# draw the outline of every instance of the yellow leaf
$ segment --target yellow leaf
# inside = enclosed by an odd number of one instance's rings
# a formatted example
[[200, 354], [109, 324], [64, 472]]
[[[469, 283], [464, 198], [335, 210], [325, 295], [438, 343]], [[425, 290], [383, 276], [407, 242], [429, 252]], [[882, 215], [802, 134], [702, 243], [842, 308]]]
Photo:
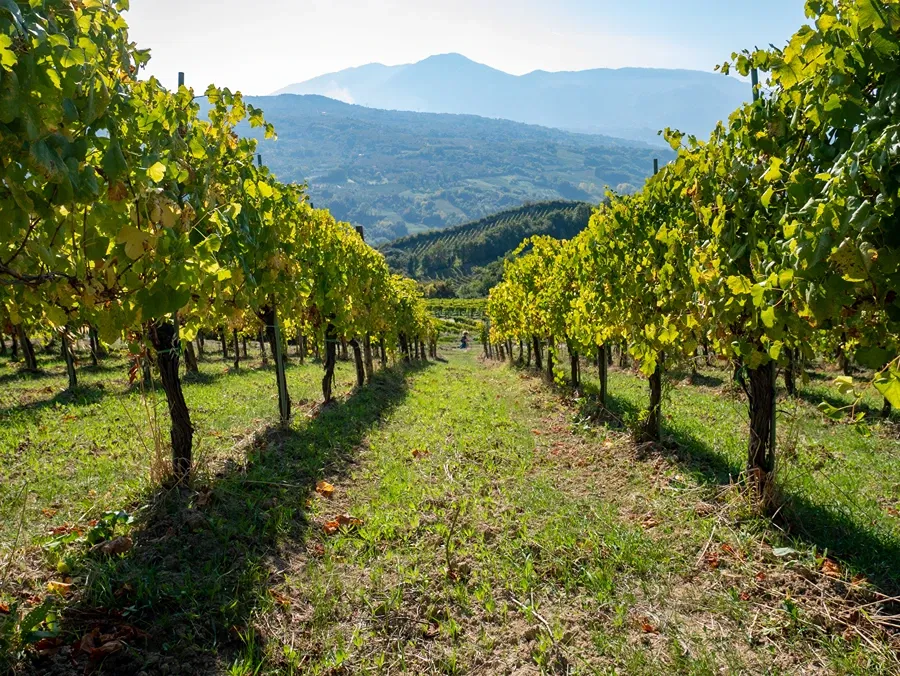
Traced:
[[144, 252], [144, 243], [150, 240], [150, 235], [131, 225], [124, 225], [117, 236], [117, 242], [121, 244], [125, 244], [125, 253], [130, 259], [135, 260], [141, 257]]
[[166, 166], [160, 162], [157, 162], [149, 168], [147, 172], [150, 179], [157, 183], [162, 181], [165, 176], [166, 170]]
[[316, 492], [325, 497], [331, 497], [333, 494], [335, 489], [333, 485], [328, 482], [324, 480], [319, 480], [316, 485]]

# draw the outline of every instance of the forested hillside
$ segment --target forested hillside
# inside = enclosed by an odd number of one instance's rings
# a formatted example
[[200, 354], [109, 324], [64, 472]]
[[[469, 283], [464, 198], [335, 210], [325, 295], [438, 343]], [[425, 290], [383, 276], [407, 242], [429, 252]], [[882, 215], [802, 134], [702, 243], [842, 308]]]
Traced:
[[377, 244], [421, 231], [464, 223], [529, 201], [566, 199], [600, 202], [608, 186], [629, 193], [640, 187], [649, 174], [654, 155], [666, 160], [673, 154], [642, 144], [606, 137], [570, 133], [552, 129], [466, 115], [444, 115], [378, 110], [344, 104], [324, 97], [289, 95], [248, 99], [262, 108], [279, 133], [278, 141], [261, 143], [264, 159], [282, 181], [306, 181], [315, 207], [327, 207], [337, 218], [366, 226], [367, 241]]
[[442, 231], [427, 232], [400, 239], [382, 247], [382, 251], [391, 267], [397, 272], [410, 275], [422, 282], [443, 281], [455, 293], [466, 296], [483, 296], [501, 278], [503, 258], [515, 249], [524, 238], [540, 234], [565, 239], [575, 235], [587, 226], [591, 213], [591, 205], [583, 202], [554, 201], [527, 205], [516, 209], [507, 210], [479, 220]]

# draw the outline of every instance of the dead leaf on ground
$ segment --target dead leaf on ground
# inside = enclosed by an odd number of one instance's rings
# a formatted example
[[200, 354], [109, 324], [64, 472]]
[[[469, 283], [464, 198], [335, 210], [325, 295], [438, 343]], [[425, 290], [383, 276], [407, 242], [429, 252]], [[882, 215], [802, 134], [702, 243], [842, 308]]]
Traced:
[[337, 532], [340, 528], [340, 524], [335, 520], [329, 520], [323, 524], [323, 529], [326, 534], [331, 535]]
[[644, 633], [658, 633], [659, 630], [658, 627], [651, 623], [647, 617], [640, 617], [639, 620], [641, 628]]
[[334, 486], [328, 482], [324, 480], [317, 481], [315, 491], [324, 497], [328, 498], [332, 497], [335, 490]]
[[342, 526], [357, 527], [363, 525], [363, 521], [350, 515], [345, 513], [336, 517], [336, 521]]
[[736, 558], [742, 559], [743, 557], [741, 553], [736, 550], [733, 546], [728, 543], [723, 543], [720, 548], [723, 553], [732, 556]]
[[128, 536], [121, 536], [109, 541], [100, 543], [92, 547], [91, 551], [106, 556], [111, 556], [123, 554], [129, 551], [133, 546], [133, 540]]
[[825, 558], [822, 563], [821, 570], [824, 575], [836, 578], [840, 578], [842, 574], [840, 567], [833, 561], [827, 558]]
[[37, 653], [42, 656], [47, 656], [56, 653], [64, 644], [64, 640], [60, 637], [52, 637], [50, 638], [44, 638], [39, 640], [32, 646]]
[[59, 510], [55, 509], [42, 509], [41, 512], [43, 516], [47, 518], [51, 518], [57, 514]]
[[48, 591], [64, 596], [68, 596], [71, 592], [72, 583], [70, 583], [50, 580], [47, 584]]
[[430, 451], [422, 449], [416, 448], [411, 451], [412, 457], [417, 459], [429, 455]]
[[10, 609], [8, 605], [4, 603], [0, 602], [0, 614], [8, 614], [10, 613]]
[[204, 507], [209, 505], [212, 499], [212, 492], [211, 487], [205, 486], [199, 489], [195, 502], [195, 507]]
[[280, 605], [284, 607], [288, 607], [292, 604], [291, 600], [282, 594], [274, 590], [268, 590], [273, 599]]

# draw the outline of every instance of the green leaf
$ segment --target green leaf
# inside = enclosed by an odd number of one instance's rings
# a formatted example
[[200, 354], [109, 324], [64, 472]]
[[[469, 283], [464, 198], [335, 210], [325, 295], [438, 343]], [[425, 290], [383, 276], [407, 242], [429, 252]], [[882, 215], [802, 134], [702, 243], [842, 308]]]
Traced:
[[752, 290], [752, 286], [749, 280], [742, 276], [731, 276], [726, 279], [726, 283], [734, 295], [745, 295], [750, 294]]
[[895, 408], [900, 408], [900, 370], [892, 369], [887, 373], [881, 374], [876, 379], [874, 383], [875, 387], [890, 404]]
[[12, 45], [12, 40], [7, 34], [0, 34], [0, 65], [11, 71], [18, 61], [16, 54], [10, 48]]
[[767, 208], [769, 207], [771, 200], [775, 192], [774, 188], [771, 185], [764, 193], [761, 198], [761, 202], [764, 207]]
[[882, 368], [895, 356], [894, 352], [875, 346], [869, 347], [862, 347], [857, 350], [854, 356], [856, 361], [861, 365], [865, 367], [877, 370]]
[[111, 139], [103, 158], [101, 164], [104, 173], [109, 183], [113, 183], [127, 172], [128, 167], [118, 139]]
[[775, 321], [775, 309], [773, 306], [769, 306], [760, 312], [761, 319], [766, 328], [773, 328]]

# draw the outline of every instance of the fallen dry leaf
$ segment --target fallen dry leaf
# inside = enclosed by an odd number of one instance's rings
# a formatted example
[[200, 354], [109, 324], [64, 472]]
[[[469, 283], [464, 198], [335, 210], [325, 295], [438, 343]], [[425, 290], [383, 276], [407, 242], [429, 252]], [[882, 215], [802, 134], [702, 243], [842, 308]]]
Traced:
[[339, 530], [340, 524], [335, 520], [329, 520], [323, 524], [323, 529], [325, 533], [329, 535], [333, 534]]
[[416, 448], [411, 451], [412, 457], [416, 458], [425, 457], [431, 453], [427, 450]]
[[59, 637], [54, 637], [50, 638], [44, 638], [39, 640], [32, 646], [39, 655], [46, 656], [56, 653], [64, 643], [63, 639]]
[[351, 516], [345, 513], [337, 516], [336, 521], [342, 526], [356, 527], [361, 526], [363, 522], [359, 519]]
[[644, 633], [656, 633], [659, 631], [657, 627], [650, 622], [648, 618], [642, 617], [638, 620], [640, 620], [641, 628]]
[[289, 607], [291, 604], [291, 600], [282, 594], [274, 590], [270, 590], [269, 593], [278, 604], [284, 607]]
[[315, 491], [324, 497], [328, 498], [332, 497], [335, 490], [334, 486], [328, 482], [324, 480], [317, 481]]
[[212, 499], [212, 491], [209, 486], [204, 486], [199, 489], [197, 497], [195, 501], [195, 507], [204, 507], [209, 505]]
[[101, 660], [109, 655], [116, 653], [124, 649], [126, 646], [124, 642], [118, 639], [114, 639], [104, 643], [90, 651], [89, 656], [90, 660], [95, 661]]
[[10, 613], [10, 609], [8, 605], [4, 603], [0, 602], [0, 614], [8, 614]]
[[726, 554], [727, 554], [736, 558], [742, 558], [740, 554], [728, 543], [723, 543], [721, 546], [721, 551]]
[[71, 592], [72, 584], [58, 581], [49, 581], [47, 584], [47, 589], [52, 593], [56, 593], [62, 596], [68, 596]]
[[112, 556], [125, 553], [133, 547], [133, 542], [131, 538], [127, 536], [121, 536], [112, 540], [95, 545], [90, 551], [107, 556]]
[[42, 509], [41, 512], [43, 516], [47, 518], [51, 518], [57, 514], [59, 510], [55, 509]]
[[836, 563], [829, 559], [825, 558], [822, 563], [821, 569], [823, 574], [831, 577], [840, 578], [842, 574], [840, 567]]

